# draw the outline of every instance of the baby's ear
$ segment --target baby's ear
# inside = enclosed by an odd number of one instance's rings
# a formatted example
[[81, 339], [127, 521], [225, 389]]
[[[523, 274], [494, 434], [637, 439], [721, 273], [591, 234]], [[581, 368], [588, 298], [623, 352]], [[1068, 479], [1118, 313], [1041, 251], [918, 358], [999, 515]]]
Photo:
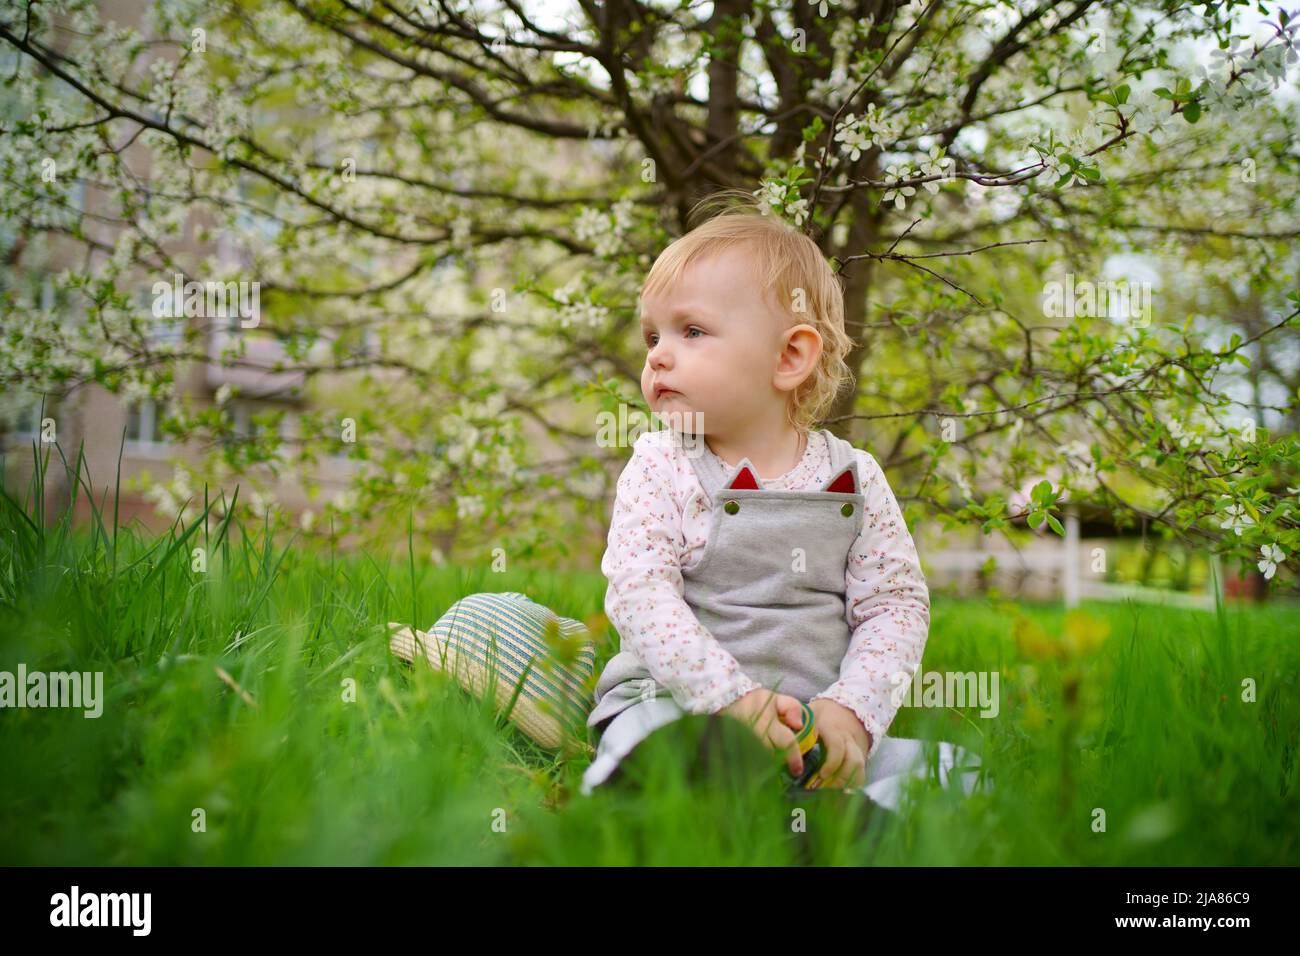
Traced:
[[853, 463], [843, 469], [828, 482], [822, 491], [837, 493], [859, 493], [859, 485], [856, 467], [856, 463]]

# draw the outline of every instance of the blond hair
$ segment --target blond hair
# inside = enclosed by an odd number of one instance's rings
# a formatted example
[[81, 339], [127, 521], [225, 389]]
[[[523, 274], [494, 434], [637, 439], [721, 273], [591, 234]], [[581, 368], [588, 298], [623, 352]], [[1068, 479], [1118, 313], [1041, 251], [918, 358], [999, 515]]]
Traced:
[[[787, 327], [805, 323], [815, 328], [822, 338], [822, 352], [811, 374], [795, 389], [787, 407], [788, 421], [801, 432], [810, 429], [829, 413], [841, 389], [854, 381], [845, 359], [854, 344], [845, 331], [842, 284], [812, 239], [767, 210], [753, 195], [739, 190], [724, 190], [698, 202], [689, 216], [693, 222], [700, 211], [719, 204], [724, 211], [695, 226], [667, 246], [652, 265], [639, 295], [656, 295], [676, 284], [689, 265], [734, 245], [745, 243], [752, 254], [760, 293], [776, 303], [779, 309], [791, 319]], [[802, 290], [799, 303], [805, 310], [796, 312], [796, 290]]]

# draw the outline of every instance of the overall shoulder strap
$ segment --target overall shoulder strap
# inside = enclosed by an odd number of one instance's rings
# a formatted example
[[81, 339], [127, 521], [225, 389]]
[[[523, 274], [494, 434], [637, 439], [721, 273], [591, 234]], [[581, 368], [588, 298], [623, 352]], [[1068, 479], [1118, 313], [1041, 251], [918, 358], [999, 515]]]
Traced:
[[686, 441], [676, 434], [673, 439], [679, 449], [679, 453], [685, 455], [693, 467], [705, 494], [711, 505], [715, 498], [717, 491], [723, 487], [746, 462], [741, 463], [734, 468], [730, 468], [713, 454], [704, 441], [703, 437]]
[[841, 470], [853, 461], [854, 457], [852, 446], [846, 441], [833, 434], [827, 429], [821, 429], [828, 444], [833, 475]]
[[[831, 476], [822, 489], [842, 492], [861, 493], [861, 478], [854, 447], [849, 442], [834, 435], [828, 430], [822, 429], [830, 450]], [[846, 476], [846, 471], [850, 473], [851, 477]]]

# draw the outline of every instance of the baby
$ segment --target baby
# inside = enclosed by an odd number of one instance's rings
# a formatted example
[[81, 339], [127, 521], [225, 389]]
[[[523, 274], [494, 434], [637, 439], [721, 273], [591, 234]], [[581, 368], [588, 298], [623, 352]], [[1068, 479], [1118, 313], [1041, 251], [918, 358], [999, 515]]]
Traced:
[[850, 349], [840, 284], [812, 239], [777, 219], [745, 206], [724, 211], [669, 245], [653, 264], [640, 295], [641, 327], [647, 352], [640, 386], [652, 411], [670, 427], [641, 434], [619, 481], [602, 569], [609, 582], [604, 610], [620, 636], [620, 649], [601, 673], [587, 725], [600, 735], [596, 755], [582, 780], [584, 794], [610, 777], [621, 760], [650, 733], [685, 714], [726, 714], [746, 720], [767, 744], [785, 753], [791, 773], [803, 772], [795, 741], [804, 701], [811, 706], [827, 759], [807, 785], [864, 789], [885, 743], [896, 748], [886, 765], [903, 756], [885, 734], [897, 711], [898, 675], [917, 672], [929, 630], [929, 596], [912, 538], [881, 468], [872, 456], [823, 429], [814, 429], [852, 376], [844, 360]]

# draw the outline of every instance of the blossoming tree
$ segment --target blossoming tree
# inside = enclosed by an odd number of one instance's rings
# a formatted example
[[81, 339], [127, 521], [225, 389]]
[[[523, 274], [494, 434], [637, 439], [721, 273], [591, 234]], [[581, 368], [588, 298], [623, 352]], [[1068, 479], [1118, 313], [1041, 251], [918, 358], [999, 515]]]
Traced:
[[[0, 149], [7, 264], [13, 275], [54, 275], [57, 308], [42, 302], [34, 282], [5, 282], [0, 386], [50, 393], [93, 381], [124, 394], [175, 398], [179, 364], [214, 359], [200, 322], [160, 344], [143, 289], [156, 281], [257, 282], [263, 314], [246, 337], [234, 332], [215, 360], [237, 367], [260, 335], [277, 343], [275, 370], [333, 383], [307, 416], [287, 467], [339, 448], [369, 465], [333, 510], [371, 517], [418, 512], [417, 528], [480, 556], [485, 542], [511, 540], [514, 554], [543, 553], [568, 525], [563, 501], [599, 525], [610, 466], [627, 452], [597, 445], [594, 411], [639, 404], [636, 287], [657, 250], [687, 227], [695, 201], [721, 188], [743, 190], [812, 236], [843, 278], [855, 380], [825, 424], [863, 439], [895, 477], [909, 517], [1001, 529], [1018, 516], [1059, 531], [1062, 501], [1088, 501], [1273, 575], [1298, 551], [1295, 336], [1300, 307], [1296, 283], [1295, 26], [1285, 10], [1263, 17], [1247, 2], [715, 0], [713, 4], [582, 0], [559, 7], [515, 0], [253, 0], [157, 3], [133, 26], [105, 23], [96, 3], [4, 1], [0, 21], [6, 103]], [[173, 400], [167, 426], [179, 437], [212, 438], [230, 430], [221, 392], [208, 404]], [[274, 461], [279, 437], [268, 428], [213, 455], [231, 470]], [[518, 422], [533, 421], [572, 453], [550, 464], [529, 463]], [[88, 257], [55, 269], [51, 241], [81, 243]], [[192, 255], [177, 240], [191, 228], [206, 254]], [[88, 189], [112, 201], [89, 212], [79, 198]]]

